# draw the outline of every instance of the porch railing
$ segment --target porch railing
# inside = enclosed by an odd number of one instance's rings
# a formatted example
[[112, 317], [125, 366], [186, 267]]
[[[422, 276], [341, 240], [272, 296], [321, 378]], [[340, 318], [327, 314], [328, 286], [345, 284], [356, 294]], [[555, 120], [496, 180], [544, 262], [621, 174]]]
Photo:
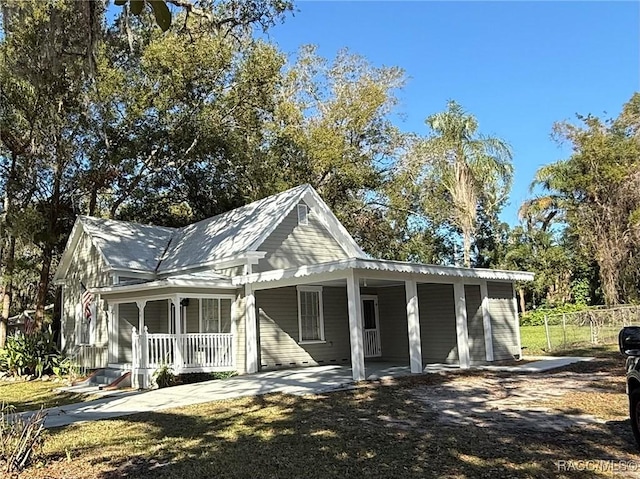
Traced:
[[364, 354], [365, 357], [376, 357], [381, 356], [381, 349], [379, 333], [377, 329], [365, 329], [363, 332]]
[[227, 333], [190, 333], [182, 334], [148, 333], [146, 326], [141, 334], [133, 327], [132, 334], [132, 348], [134, 376], [134, 383], [138, 382], [137, 387], [149, 388], [149, 371], [157, 368], [164, 364], [168, 364], [177, 372], [183, 372], [190, 369], [203, 370], [230, 370], [234, 368], [234, 335]]
[[98, 369], [106, 367], [108, 362], [108, 346], [100, 346], [85, 344], [77, 345], [77, 348], [73, 355], [73, 360], [82, 368], [87, 370]]

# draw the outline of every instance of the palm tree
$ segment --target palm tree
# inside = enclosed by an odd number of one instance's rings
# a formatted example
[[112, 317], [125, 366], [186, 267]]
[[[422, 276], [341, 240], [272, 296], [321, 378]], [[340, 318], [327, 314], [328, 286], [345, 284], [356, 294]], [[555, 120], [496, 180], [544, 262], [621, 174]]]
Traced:
[[474, 116], [468, 114], [456, 101], [449, 101], [446, 111], [429, 116], [426, 121], [432, 133], [423, 144], [423, 149], [419, 161], [428, 170], [427, 174], [434, 183], [440, 185], [447, 197], [443, 204], [448, 206], [446, 214], [452, 225], [458, 228], [462, 232], [464, 267], [470, 267], [471, 263], [470, 253], [477, 222], [477, 210], [479, 205], [489, 212], [496, 211], [506, 197], [511, 185], [513, 169], [511, 162], [512, 156], [510, 147], [502, 140], [494, 137], [477, 134], [478, 123]]

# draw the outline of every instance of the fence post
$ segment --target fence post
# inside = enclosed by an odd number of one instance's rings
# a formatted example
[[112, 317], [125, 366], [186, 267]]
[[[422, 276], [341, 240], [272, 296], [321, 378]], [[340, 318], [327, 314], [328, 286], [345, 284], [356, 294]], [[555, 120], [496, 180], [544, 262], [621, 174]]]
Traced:
[[132, 364], [131, 381], [133, 389], [140, 389], [140, 385], [139, 376], [140, 372], [139, 343], [139, 335], [137, 331], [136, 327], [132, 327]]
[[547, 344], [547, 351], [551, 351], [551, 342], [549, 330], [548, 321], [548, 316], [546, 313], [544, 316], [544, 322], [546, 334]]
[[567, 348], [567, 344], [566, 325], [566, 315], [564, 312], [562, 315], [563, 335], [563, 349], [565, 349]]

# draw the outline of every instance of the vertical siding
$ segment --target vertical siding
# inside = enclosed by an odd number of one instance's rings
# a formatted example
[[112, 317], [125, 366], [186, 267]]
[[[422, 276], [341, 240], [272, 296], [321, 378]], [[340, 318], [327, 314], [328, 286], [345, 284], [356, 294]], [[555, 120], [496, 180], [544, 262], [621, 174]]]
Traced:
[[132, 363], [132, 353], [131, 349], [132, 339], [132, 327], [138, 327], [138, 308], [136, 303], [125, 303], [117, 305], [119, 309], [118, 314], [119, 327], [118, 348], [118, 363]]
[[[112, 281], [111, 274], [105, 272], [106, 265], [99, 252], [93, 245], [88, 235], [83, 233], [77, 245], [63, 285], [63, 299], [61, 325], [65, 340], [64, 351], [71, 352], [78, 343], [76, 336], [76, 322], [83, 316], [80, 305], [81, 299], [81, 281], [89, 288], [110, 285]], [[95, 300], [96, 319], [95, 344], [103, 347], [108, 341], [108, 321], [104, 303], [98, 295]]]
[[404, 363], [409, 362], [409, 356], [408, 329], [406, 311], [406, 298], [404, 285], [391, 287], [378, 288], [377, 292], [379, 313], [382, 356], [382, 360], [397, 361]]
[[454, 291], [452, 284], [421, 283], [417, 285], [423, 361], [427, 363], [451, 363], [458, 361], [457, 346], [456, 323]]
[[342, 363], [349, 362], [350, 352], [346, 288], [336, 287], [323, 287], [323, 299], [325, 342], [316, 344], [298, 344], [299, 332], [297, 304], [297, 289], [293, 287], [256, 291], [256, 305], [258, 309], [259, 325], [259, 350], [261, 367], [265, 369], [272, 368]]
[[482, 362], [486, 361], [486, 351], [484, 333], [483, 317], [482, 312], [482, 299], [479, 285], [465, 285], [464, 288], [466, 304], [467, 324], [468, 330], [470, 359], [472, 363]]
[[260, 261], [258, 265], [254, 266], [254, 271], [259, 272], [275, 269], [283, 269], [348, 258], [347, 255], [332, 235], [322, 224], [318, 219], [313, 209], [309, 207], [309, 225], [298, 225], [297, 208], [294, 208], [283, 220], [272, 234], [264, 241], [258, 250], [267, 252], [266, 257]]
[[516, 356], [520, 356], [517, 345], [517, 332], [515, 326], [515, 322], [517, 319], [517, 314], [514, 309], [512, 283], [487, 282], [489, 305], [489, 312], [491, 317], [492, 335], [494, 354], [494, 360], [512, 359]]

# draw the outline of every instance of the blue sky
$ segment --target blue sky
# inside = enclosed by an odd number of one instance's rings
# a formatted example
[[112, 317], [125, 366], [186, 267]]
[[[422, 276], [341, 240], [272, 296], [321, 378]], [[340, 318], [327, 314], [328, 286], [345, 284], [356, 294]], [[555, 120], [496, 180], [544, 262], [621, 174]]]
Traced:
[[515, 176], [510, 202], [502, 216], [505, 221], [516, 224], [518, 206], [529, 196], [529, 185], [538, 166], [568, 157], [568, 148], [561, 149], [549, 138], [554, 121], [573, 120], [576, 113], [615, 117], [623, 105], [640, 86], [640, 4], [631, 1], [583, 2], [519, 1], [475, 2], [388, 1], [384, 2], [298, 1], [295, 15], [270, 30], [267, 36], [292, 56], [301, 44], [317, 44], [321, 56], [333, 58], [338, 50], [345, 47], [368, 58], [373, 65], [400, 66], [408, 76], [407, 86], [399, 93], [400, 102], [396, 123], [403, 130], [424, 134], [427, 130], [423, 120], [429, 115], [445, 109], [447, 100], [453, 98], [478, 118], [481, 132], [501, 137], [511, 144], [514, 154]]

